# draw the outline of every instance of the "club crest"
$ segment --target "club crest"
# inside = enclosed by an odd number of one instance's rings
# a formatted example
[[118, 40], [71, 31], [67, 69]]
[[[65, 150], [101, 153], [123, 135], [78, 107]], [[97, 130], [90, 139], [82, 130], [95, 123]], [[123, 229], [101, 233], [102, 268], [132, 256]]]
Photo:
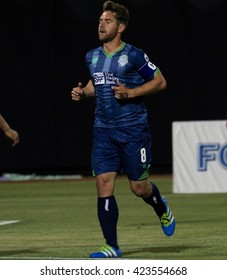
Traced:
[[120, 67], [124, 67], [128, 62], [128, 56], [125, 54], [124, 54], [120, 56], [118, 62], [118, 63]]

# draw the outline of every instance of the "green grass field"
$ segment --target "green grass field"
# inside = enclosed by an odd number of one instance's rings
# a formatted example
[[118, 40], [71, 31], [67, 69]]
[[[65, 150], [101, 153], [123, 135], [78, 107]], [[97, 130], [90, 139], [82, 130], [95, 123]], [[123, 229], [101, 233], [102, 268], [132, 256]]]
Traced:
[[[85, 180], [63, 181], [39, 181], [0, 183], [0, 221], [21, 220], [17, 223], [0, 226], [0, 259], [82, 259], [87, 258], [90, 252], [97, 249], [104, 244], [96, 214], [96, 192], [94, 180], [90, 178]], [[130, 259], [203, 260], [227, 260], [227, 193], [217, 194], [196, 194], [190, 195], [172, 194], [172, 182], [171, 177], [154, 177], [153, 181], [157, 183], [162, 193], [167, 199], [176, 219], [177, 224], [175, 236], [165, 238], [153, 209], [131, 193], [127, 180], [123, 177], [118, 177], [115, 195], [117, 199], [120, 212], [118, 227], [118, 237], [120, 246], [123, 252], [123, 258]]]

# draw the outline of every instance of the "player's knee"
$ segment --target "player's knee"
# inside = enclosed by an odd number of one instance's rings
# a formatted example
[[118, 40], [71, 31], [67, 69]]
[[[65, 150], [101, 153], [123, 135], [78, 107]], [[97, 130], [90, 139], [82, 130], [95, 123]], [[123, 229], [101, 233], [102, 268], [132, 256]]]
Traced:
[[99, 197], [103, 197], [112, 196], [114, 191], [114, 177], [109, 175], [112, 175], [110, 174], [105, 174], [103, 175], [98, 175], [96, 178], [96, 183], [98, 194]]
[[139, 182], [131, 182], [130, 185], [131, 190], [136, 196], [140, 197], [144, 197], [146, 193], [146, 183], [142, 181], [137, 181]]

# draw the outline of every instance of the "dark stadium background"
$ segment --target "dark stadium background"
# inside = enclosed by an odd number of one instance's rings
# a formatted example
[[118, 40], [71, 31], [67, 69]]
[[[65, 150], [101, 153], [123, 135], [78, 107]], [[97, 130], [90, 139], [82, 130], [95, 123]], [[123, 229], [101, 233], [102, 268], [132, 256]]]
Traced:
[[[12, 149], [4, 137], [0, 136], [0, 173], [6, 172], [67, 173], [83, 173], [90, 174], [90, 159], [94, 106], [94, 99], [89, 99], [76, 103], [72, 102], [70, 95], [71, 88], [81, 81], [85, 84], [89, 77], [84, 58], [87, 51], [98, 46], [97, 31], [98, 19], [102, 11], [102, 0], [0, 0], [0, 111], [15, 130], [20, 133], [21, 143]], [[172, 172], [172, 143], [171, 126], [173, 121], [210, 120], [226, 119], [227, 105], [227, 39], [226, 0], [134, 0], [118, 1], [127, 6], [131, 13], [131, 20], [123, 40], [145, 50], [152, 62], [160, 67], [168, 83], [168, 88], [163, 92], [145, 99], [149, 112], [149, 119], [153, 135], [153, 172]]]

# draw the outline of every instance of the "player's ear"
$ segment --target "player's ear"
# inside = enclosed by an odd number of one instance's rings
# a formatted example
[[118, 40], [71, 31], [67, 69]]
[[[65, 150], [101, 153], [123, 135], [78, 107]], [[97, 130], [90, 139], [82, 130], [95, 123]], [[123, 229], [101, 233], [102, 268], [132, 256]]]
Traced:
[[121, 33], [126, 29], [126, 25], [124, 24], [120, 24], [118, 28], [119, 32], [121, 32]]

